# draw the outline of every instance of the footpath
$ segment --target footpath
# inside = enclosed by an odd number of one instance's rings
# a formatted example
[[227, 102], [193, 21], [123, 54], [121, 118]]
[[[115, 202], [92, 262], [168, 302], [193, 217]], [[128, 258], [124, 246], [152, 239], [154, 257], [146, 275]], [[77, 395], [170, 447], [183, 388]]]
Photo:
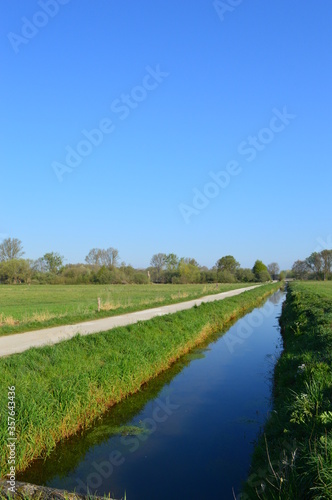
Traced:
[[83, 335], [87, 335], [110, 330], [117, 327], [124, 326], [151, 319], [157, 316], [161, 316], [189, 309], [204, 302], [211, 302], [238, 295], [262, 285], [255, 285], [207, 296], [184, 302], [158, 307], [97, 320], [84, 322], [72, 325], [66, 325], [0, 337], [0, 357], [11, 355], [16, 353], [20, 353], [30, 348], [56, 344], [63, 341], [71, 338], [78, 334]]

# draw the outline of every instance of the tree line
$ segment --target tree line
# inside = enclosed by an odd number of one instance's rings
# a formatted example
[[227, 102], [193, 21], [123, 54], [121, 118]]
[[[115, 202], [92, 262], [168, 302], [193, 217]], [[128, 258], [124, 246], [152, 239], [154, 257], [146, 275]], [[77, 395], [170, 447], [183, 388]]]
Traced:
[[314, 252], [308, 257], [304, 260], [298, 260], [293, 264], [292, 269], [291, 275], [296, 279], [305, 280], [313, 279], [318, 280], [332, 280], [332, 250], [325, 249], [320, 252]]
[[229, 255], [221, 257], [212, 268], [202, 266], [193, 258], [179, 257], [173, 253], [168, 254], [159, 253], [152, 256], [149, 267], [142, 269], [136, 269], [129, 264], [121, 262], [118, 250], [112, 247], [105, 249], [95, 248], [91, 249], [85, 258], [85, 262], [78, 264], [64, 264], [64, 257], [57, 252], [48, 252], [36, 260], [23, 259], [24, 252], [22, 242], [16, 238], [7, 238], [0, 245], [0, 284], [18, 284], [22, 283], [45, 284], [135, 284], [161, 283], [166, 284], [207, 283], [264, 282], [285, 277], [280, 272], [278, 264], [274, 262], [266, 266], [261, 260], [256, 260], [252, 268], [242, 268], [233, 256]]

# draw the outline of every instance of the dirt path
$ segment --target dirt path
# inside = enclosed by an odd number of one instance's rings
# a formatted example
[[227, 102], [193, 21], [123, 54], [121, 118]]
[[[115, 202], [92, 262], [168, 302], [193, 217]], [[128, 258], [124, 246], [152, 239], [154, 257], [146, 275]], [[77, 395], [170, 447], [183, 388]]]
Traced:
[[144, 310], [92, 321], [85, 322], [74, 325], [66, 325], [17, 334], [0, 337], [0, 357], [7, 356], [16, 353], [20, 353], [32, 347], [38, 347], [55, 344], [73, 337], [77, 334], [86, 335], [110, 330], [116, 327], [123, 326], [150, 319], [157, 316], [161, 316], [192, 308], [195, 305], [199, 305], [205, 302], [210, 302], [223, 299], [237, 295], [261, 285], [256, 285], [208, 296], [203, 297], [185, 302], [154, 308]]

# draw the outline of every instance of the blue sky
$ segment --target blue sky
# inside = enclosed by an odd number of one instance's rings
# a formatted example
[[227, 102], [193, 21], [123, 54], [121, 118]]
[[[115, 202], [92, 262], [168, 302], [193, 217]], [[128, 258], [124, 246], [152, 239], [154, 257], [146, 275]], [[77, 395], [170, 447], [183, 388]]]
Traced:
[[[179, 1], [143, 0], [139, 2], [104, 0], [4, 0], [1, 4], [0, 28], [1, 98], [0, 128], [1, 138], [1, 166], [0, 237], [11, 236], [22, 240], [27, 258], [38, 258], [48, 251], [58, 251], [70, 262], [82, 262], [91, 248], [112, 246], [119, 249], [121, 259], [135, 266], [147, 266], [153, 253], [163, 252], [196, 258], [201, 265], [212, 266], [222, 255], [233, 254], [243, 267], [251, 267], [258, 257], [266, 263], [277, 261], [282, 268], [289, 268], [296, 259], [305, 257], [319, 247], [319, 241], [331, 241], [331, 189], [332, 41], [331, 34], [332, 6], [328, 1], [305, 6], [299, 0], [218, 2], [217, 8], [211, 0]], [[212, 180], [211, 171], [222, 180], [219, 186]]]

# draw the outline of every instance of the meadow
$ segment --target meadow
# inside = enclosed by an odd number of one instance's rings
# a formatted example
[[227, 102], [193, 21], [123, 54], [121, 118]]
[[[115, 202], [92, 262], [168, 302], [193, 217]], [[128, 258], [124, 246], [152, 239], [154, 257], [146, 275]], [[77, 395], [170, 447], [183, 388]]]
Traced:
[[[14, 392], [17, 446], [16, 451], [16, 471], [26, 468], [32, 460], [47, 456], [58, 442], [92, 425], [94, 420], [119, 401], [138, 391], [142, 385], [170, 367], [175, 361], [215, 333], [219, 332], [231, 321], [261, 303], [263, 299], [277, 290], [282, 284], [275, 283], [262, 286], [233, 297], [211, 303], [205, 303], [187, 310], [89, 336], [78, 336], [57, 345], [31, 349], [22, 353], [0, 359], [0, 449], [5, 450], [9, 432], [7, 423], [8, 403], [8, 391]], [[4, 452], [0, 457], [0, 468], [2, 477], [8, 472], [7, 456]]]
[[243, 499], [259, 498], [264, 499], [332, 499], [332, 282], [295, 282], [290, 284], [280, 321], [284, 344], [284, 351], [276, 366], [274, 378], [274, 407], [254, 454], [251, 472], [244, 489]]
[[[250, 286], [248, 283], [219, 284], [218, 289], [215, 284], [186, 284], [180, 285], [170, 284], [162, 285], [56, 285], [0, 285], [0, 336], [43, 328], [92, 320], [189, 300], [212, 294]], [[98, 296], [101, 300], [101, 309], [98, 313]]]

